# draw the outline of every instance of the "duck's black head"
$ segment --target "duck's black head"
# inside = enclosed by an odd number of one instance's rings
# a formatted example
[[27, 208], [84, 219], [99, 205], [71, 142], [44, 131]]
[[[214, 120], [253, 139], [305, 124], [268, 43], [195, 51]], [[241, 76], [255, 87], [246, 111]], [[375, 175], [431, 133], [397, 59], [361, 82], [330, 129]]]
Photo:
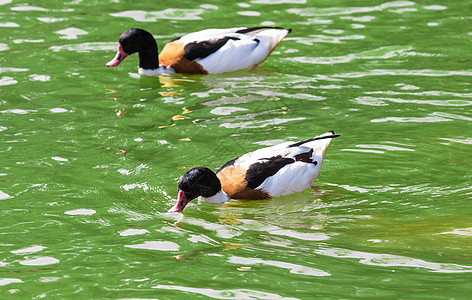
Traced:
[[158, 68], [158, 50], [156, 42], [153, 36], [148, 31], [138, 28], [133, 28], [126, 31], [120, 36], [119, 41], [118, 51], [114, 59], [107, 63], [107, 67], [114, 67], [119, 65], [127, 56], [137, 52], [139, 55], [139, 66], [144, 69], [154, 69]]
[[178, 212], [182, 211], [187, 204], [192, 200], [200, 196], [208, 198], [213, 196], [221, 191], [221, 184], [218, 178], [215, 173], [211, 170], [207, 168], [202, 167], [192, 169], [184, 174], [180, 179], [178, 185], [179, 190], [177, 202], [174, 207], [169, 210], [169, 212]]
[[145, 50], [149, 48], [156, 47], [156, 43], [154, 38], [148, 31], [138, 28], [133, 28], [126, 31], [121, 35], [119, 39], [119, 43], [122, 47], [123, 51], [129, 54], [129, 55], [138, 52], [147, 51]]

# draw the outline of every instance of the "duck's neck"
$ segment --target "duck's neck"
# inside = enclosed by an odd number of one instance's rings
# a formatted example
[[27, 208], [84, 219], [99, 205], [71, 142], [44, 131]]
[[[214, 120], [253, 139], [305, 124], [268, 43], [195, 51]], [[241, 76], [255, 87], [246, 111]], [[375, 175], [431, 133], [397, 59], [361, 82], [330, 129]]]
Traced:
[[144, 51], [139, 52], [139, 65], [138, 72], [140, 75], [153, 76], [158, 75], [164, 73], [175, 73], [175, 70], [173, 68], [169, 68], [159, 65], [158, 52], [157, 44], [154, 44], [150, 47], [149, 47]]
[[203, 197], [201, 196], [197, 199], [200, 201], [210, 202], [215, 203], [221, 203], [225, 202], [230, 199], [228, 195], [224, 192], [221, 189], [216, 195], [209, 197]]
[[139, 57], [139, 67], [143, 69], [149, 69], [147, 70], [157, 69], [159, 66], [158, 51], [157, 45], [154, 41], [154, 44], [152, 44], [144, 50], [138, 53]]

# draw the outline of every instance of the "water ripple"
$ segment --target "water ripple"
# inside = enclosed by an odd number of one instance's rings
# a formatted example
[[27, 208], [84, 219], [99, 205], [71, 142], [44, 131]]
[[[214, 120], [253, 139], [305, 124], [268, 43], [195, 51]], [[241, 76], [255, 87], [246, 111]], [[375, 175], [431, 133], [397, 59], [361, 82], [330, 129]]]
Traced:
[[129, 236], [140, 235], [144, 234], [149, 233], [149, 231], [145, 229], [127, 229], [125, 230], [120, 232], [120, 236]]
[[353, 100], [359, 104], [367, 105], [372, 106], [384, 106], [389, 105], [385, 101], [396, 103], [401, 103], [422, 104], [438, 106], [467, 106], [472, 105], [472, 101], [458, 99], [448, 100], [409, 100], [397, 98], [376, 97], [364, 96], [362, 97], [358, 97]]
[[87, 35], [88, 33], [88, 32], [78, 28], [73, 27], [69, 27], [69, 28], [64, 29], [54, 32], [60, 35], [59, 39], [68, 39], [68, 40], [72, 39], [76, 39], [81, 35]]
[[111, 13], [110, 15], [114, 17], [124, 17], [131, 18], [139, 22], [155, 22], [162, 19], [177, 20], [201, 20], [200, 15], [206, 11], [202, 9], [178, 9], [168, 8], [162, 11], [153, 11], [133, 10], [125, 11], [118, 13]]
[[30, 254], [38, 252], [44, 250], [42, 249], [46, 249], [46, 247], [42, 246], [33, 246], [25, 248], [10, 251], [11, 253], [19, 255]]
[[252, 121], [241, 122], [233, 123], [223, 123], [219, 126], [221, 127], [230, 128], [263, 128], [272, 125], [276, 125], [286, 123], [292, 121], [306, 120], [305, 119], [304, 117], [299, 117], [297, 118], [285, 118], [287, 119], [275, 118], [270, 120]]
[[164, 251], [177, 251], [181, 248], [180, 247], [179, 245], [173, 242], [165, 241], [147, 241], [141, 244], [131, 245], [126, 245], [124, 246], [128, 248], [139, 249], [153, 250]]
[[371, 122], [376, 123], [388, 122], [409, 123], [430, 123], [443, 122], [452, 121], [452, 120], [445, 118], [437, 116], [429, 116], [425, 117], [389, 117], [376, 119], [372, 119]]
[[11, 10], [16, 11], [41, 11], [46, 12], [49, 10], [41, 7], [33, 6], [27, 5], [29, 6], [20, 6], [12, 7]]
[[355, 72], [333, 75], [333, 77], [346, 78], [360, 78], [370, 76], [382, 76], [386, 75], [397, 76], [429, 76], [433, 77], [454, 76], [472, 76], [472, 71], [457, 71], [435, 70], [430, 69], [420, 70], [393, 69], [375, 69], [370, 71], [364, 72]]
[[244, 265], [264, 265], [271, 266], [284, 269], [288, 269], [292, 274], [304, 275], [313, 276], [331, 276], [331, 274], [325, 271], [296, 264], [278, 261], [270, 260], [264, 260], [257, 258], [247, 258], [243, 257], [231, 256], [228, 260], [229, 263]]
[[[449, 141], [451, 142], [463, 144], [468, 145], [472, 145], [472, 138], [457, 139], [449, 138], [440, 138], [443, 140]], [[1, 196], [0, 198], [1, 200]]]
[[444, 10], [448, 8], [446, 6], [438, 5], [430, 5], [422, 7], [427, 10]]
[[[32, 74], [27, 77], [30, 78], [31, 81], [38, 81], [45, 82], [50, 81], [51, 77], [48, 75]], [[62, 111], [58, 111], [56, 110], [63, 110], [65, 109], [55, 108], [55, 110], [57, 111], [53, 111], [54, 109], [51, 109], [52, 112], [65, 112], [68, 110]]]
[[53, 257], [39, 257], [37, 258], [24, 260], [19, 262], [21, 265], [30, 266], [42, 266], [47, 265], [56, 264], [60, 262], [59, 260]]
[[0, 190], [0, 200], [4, 200], [12, 198], [10, 195]]
[[199, 226], [207, 230], [214, 231], [215, 231], [217, 236], [222, 238], [229, 239], [242, 234], [242, 231], [238, 228], [232, 227], [234, 226], [229, 226], [213, 223], [200, 219], [184, 218], [185, 222], [194, 225]]
[[0, 73], [7, 72], [26, 72], [30, 70], [26, 68], [21, 68], [5, 67], [0, 67]]
[[410, 123], [408, 122], [415, 123], [427, 123], [442, 122], [453, 121], [454, 119], [459, 120], [465, 121], [472, 122], [472, 118], [456, 114], [447, 113], [441, 112], [434, 112], [425, 117], [390, 117], [377, 119], [373, 119], [370, 121], [374, 123], [385, 122], [389, 122]]
[[435, 112], [430, 115], [437, 116], [452, 119], [460, 120], [465, 121], [471, 122], [472, 120], [472, 118], [457, 114], [448, 113], [440, 112]]
[[0, 78], [0, 86], [3, 86], [10, 85], [18, 83], [18, 81], [11, 77], [5, 76], [4, 76]]
[[[408, 151], [412, 152], [416, 150], [402, 147], [386, 145], [376, 144], [357, 144], [359, 145], [355, 145], [355, 147], [360, 148], [362, 149], [341, 149], [341, 151], [345, 151], [364, 152], [381, 153], [385, 153], [385, 151]], [[371, 149], [381, 149], [379, 150], [369, 150]]]
[[247, 16], [256, 16], [256, 17], [261, 15], [261, 13], [256, 11], [241, 11], [237, 12], [238, 15]]
[[65, 214], [74, 216], [77, 215], [92, 215], [96, 213], [96, 211], [92, 209], [74, 209], [76, 210], [72, 210], [64, 212]]
[[86, 42], [88, 43], [76, 44], [65, 45], [57, 46], [51, 46], [50, 49], [54, 52], [58, 52], [64, 50], [80, 52], [102, 51], [107, 51], [116, 50], [116, 43], [114, 42]]
[[453, 231], [438, 233], [441, 234], [450, 234], [462, 236], [472, 236], [472, 227], [470, 228], [458, 229], [454, 229]]
[[268, 4], [266, 5], [273, 4], [306, 4], [307, 0], [251, 0], [251, 3], [258, 4]]
[[246, 111], [249, 109], [238, 107], [218, 107], [213, 109], [209, 112], [212, 114], [219, 115], [229, 115], [233, 113], [233, 112], [242, 111]]
[[351, 20], [357, 22], [369, 22], [377, 18], [373, 16], [361, 16], [357, 17], [351, 16], [342, 16], [341, 19], [346, 19]]
[[302, 16], [328, 16], [345, 15], [349, 15], [357, 13], [364, 13], [376, 11], [380, 11], [392, 8], [406, 7], [415, 5], [415, 2], [409, 1], [393, 1], [387, 2], [377, 6], [367, 7], [343, 7], [321, 8], [309, 8], [297, 9], [299, 8], [288, 9], [287, 12], [295, 14]]
[[295, 300], [299, 298], [291, 298], [283, 297], [277, 294], [246, 289], [217, 290], [213, 289], [205, 288], [194, 288], [181, 286], [171, 285], [157, 285], [152, 288], [158, 289], [169, 290], [175, 290], [190, 293], [198, 294], [202, 295], [216, 299], [272, 299]]
[[294, 37], [286, 38], [286, 40], [293, 40], [301, 44], [312, 46], [319, 43], [326, 43], [339, 44], [346, 40], [360, 40], [365, 38], [365, 36], [363, 35], [355, 35], [339, 36], [317, 35], [311, 35], [307, 37]]
[[[365, 94], [372, 95], [380, 94], [391, 95], [402, 95], [423, 96], [450, 96], [459, 97], [472, 98], [472, 93], [461, 93], [455, 92], [439, 91], [435, 91], [413, 92], [408, 92], [386, 91], [372, 91], [370, 92], [364, 92]], [[402, 85], [401, 88], [402, 90], [408, 89], [412, 90], [413, 89], [418, 89], [420, 88], [409, 85]]]
[[53, 23], [60, 22], [68, 20], [68, 18], [61, 18], [45, 17], [39, 17], [37, 18], [40, 22], [47, 23]]
[[[328, 64], [347, 63], [357, 59], [364, 59], [368, 60], [375, 59], [387, 59], [399, 56], [408, 55], [411, 53], [412, 47], [391, 46], [389, 47], [382, 47], [357, 53], [350, 53], [346, 55], [342, 56], [332, 57], [292, 57], [286, 60], [291, 60], [303, 63], [318, 64]], [[339, 38], [337, 42], [343, 39]]]
[[2, 22], [1, 24], [0, 22], [0, 27], [15, 28], [20, 27], [20, 25], [16, 23], [12, 22]]
[[319, 232], [300, 232], [295, 230], [285, 229], [278, 226], [273, 225], [269, 225], [258, 221], [252, 220], [244, 219], [239, 221], [245, 224], [250, 226], [245, 230], [254, 230], [259, 231], [266, 232], [272, 235], [280, 236], [284, 236], [300, 240], [309, 241], [322, 241], [330, 239], [330, 236], [325, 233]]
[[[331, 183], [325, 183], [326, 185], [339, 187], [349, 191], [353, 191], [361, 193], [380, 194], [384, 193], [388, 193], [394, 195], [402, 194], [419, 195], [429, 195], [432, 197], [438, 197], [442, 196], [449, 195], [466, 192], [472, 189], [472, 187], [461, 188], [436, 186], [428, 184], [418, 184], [414, 185], [402, 186], [398, 184], [391, 184], [384, 186], [363, 186], [363, 187], [348, 185], [343, 185]], [[400, 205], [412, 204], [408, 202], [404, 202]], [[405, 196], [405, 201], [408, 201], [408, 197]], [[356, 204], [358, 204], [366, 201], [364, 200]], [[418, 206], [421, 204], [414, 204], [414, 206]]]
[[314, 251], [316, 253], [322, 255], [339, 258], [354, 258], [359, 259], [359, 263], [369, 265], [385, 267], [407, 267], [428, 269], [440, 273], [467, 273], [472, 272], [472, 266], [461, 265], [449, 263], [436, 263], [404, 256], [385, 254], [377, 254], [352, 250], [337, 248], [325, 248]]
[[20, 279], [16, 278], [1, 278], [0, 281], [0, 286], [4, 286], [12, 283], [22, 283], [24, 282]]

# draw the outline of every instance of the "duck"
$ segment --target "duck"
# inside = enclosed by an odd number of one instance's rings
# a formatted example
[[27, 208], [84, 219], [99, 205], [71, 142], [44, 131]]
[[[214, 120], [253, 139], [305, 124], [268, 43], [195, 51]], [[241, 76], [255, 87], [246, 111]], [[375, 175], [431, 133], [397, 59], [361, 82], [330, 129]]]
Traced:
[[312, 187], [320, 171], [325, 154], [332, 139], [341, 136], [332, 130], [321, 135], [308, 139], [296, 142], [286, 142], [272, 146], [259, 149], [245, 154], [229, 161], [222, 166], [216, 173], [210, 169], [205, 167], [193, 168], [182, 175], [178, 183], [178, 192], [176, 204], [167, 212], [182, 212], [189, 202], [197, 198], [201, 201], [217, 203], [222, 203], [230, 199], [239, 199], [260, 200], [300, 192]]
[[141, 28], [132, 28], [126, 31], [120, 36], [117, 53], [113, 59], [106, 64], [107, 67], [116, 67], [128, 56], [137, 52], [139, 56], [139, 64], [138, 73], [142, 75], [155, 76], [163, 73], [208, 74], [222, 73], [245, 69], [256, 66], [264, 61], [291, 30], [280, 27], [261, 26], [257, 27], [242, 27], [223, 29], [207, 29], [187, 34], [173, 39], [165, 45], [160, 54], [158, 54], [158, 46], [152, 34]]

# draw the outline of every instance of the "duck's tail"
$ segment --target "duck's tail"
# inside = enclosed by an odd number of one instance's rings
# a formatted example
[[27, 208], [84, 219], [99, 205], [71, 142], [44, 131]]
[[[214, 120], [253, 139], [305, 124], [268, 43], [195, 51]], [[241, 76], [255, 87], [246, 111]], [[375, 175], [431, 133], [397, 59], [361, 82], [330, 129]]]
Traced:
[[272, 52], [280, 43], [292, 30], [293, 29], [286, 29], [279, 27], [267, 27], [262, 29], [257, 33], [257, 37], [262, 40], [263, 39], [268, 40], [269, 42], [270, 52]]
[[295, 147], [299, 146], [315, 141], [326, 139], [330, 139], [335, 138], [341, 136], [338, 134], [334, 134], [336, 133], [332, 130], [326, 133], [309, 139], [297, 142], [293, 144], [289, 145], [289, 147]]
[[308, 147], [313, 149], [314, 154], [320, 155], [323, 158], [329, 145], [332, 139], [341, 136], [338, 134], [334, 134], [336, 133], [332, 130], [326, 133], [307, 140], [297, 142], [293, 144], [289, 145], [289, 147], [294, 147], [301, 146]]
[[274, 50], [283, 39], [286, 36], [293, 30], [291, 29], [286, 29], [282, 27], [268, 26], [261, 26], [257, 27], [251, 27], [238, 30], [236, 33], [245, 34], [256, 34], [258, 39], [265, 42], [263, 43], [267, 46], [269, 52], [267, 56]]
[[265, 30], [271, 29], [282, 30], [287, 31], [286, 35], [292, 31], [292, 29], [286, 29], [282, 27], [272, 26], [260, 26], [256, 27], [250, 27], [238, 30], [236, 33], [246, 34], [250, 33], [254, 33], [259, 32]]

